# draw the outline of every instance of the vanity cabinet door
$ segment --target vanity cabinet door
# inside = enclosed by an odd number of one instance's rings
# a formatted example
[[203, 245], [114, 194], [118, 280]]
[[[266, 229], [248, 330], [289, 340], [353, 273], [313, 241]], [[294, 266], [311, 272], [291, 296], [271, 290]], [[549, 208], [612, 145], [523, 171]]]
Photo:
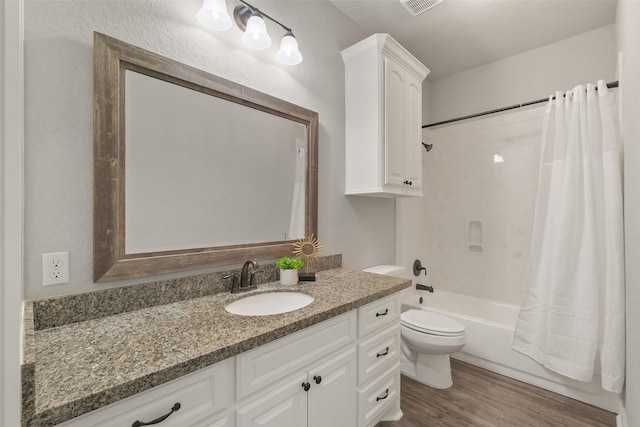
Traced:
[[390, 186], [401, 187], [406, 195], [421, 195], [422, 167], [422, 129], [421, 125], [422, 115], [422, 91], [421, 82], [402, 66], [390, 58], [384, 58], [385, 78], [385, 101], [384, 105], [385, 115], [385, 138], [384, 142], [385, 174], [385, 185]]
[[422, 135], [422, 83], [411, 74], [407, 72], [405, 90], [406, 100], [406, 144], [403, 151], [405, 158], [405, 173], [406, 179], [412, 184], [408, 187], [416, 193], [421, 193], [422, 185], [422, 160], [423, 156]]
[[303, 427], [307, 425], [307, 405], [308, 391], [305, 391], [304, 386], [307, 381], [307, 374], [300, 374], [290, 381], [282, 385], [276, 387], [269, 392], [254, 400], [237, 410], [236, 427]]
[[307, 380], [311, 386], [309, 393], [309, 400], [308, 427], [345, 426], [355, 426], [357, 417], [356, 380], [357, 364], [356, 349], [352, 347], [335, 358], [309, 371]]
[[406, 158], [405, 152], [407, 127], [406, 120], [407, 115], [405, 98], [406, 72], [392, 60], [384, 58], [384, 66], [385, 82], [384, 86], [385, 138], [384, 144], [385, 172], [385, 179], [384, 184], [405, 188], [407, 180], [405, 164]]

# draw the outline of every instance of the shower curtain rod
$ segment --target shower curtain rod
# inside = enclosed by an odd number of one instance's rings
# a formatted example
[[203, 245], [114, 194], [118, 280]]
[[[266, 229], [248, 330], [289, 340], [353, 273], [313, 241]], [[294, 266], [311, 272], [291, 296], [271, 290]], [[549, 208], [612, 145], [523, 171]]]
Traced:
[[[506, 107], [483, 112], [461, 117], [442, 121], [421, 126], [423, 129], [431, 127], [455, 122], [478, 117], [496, 113], [524, 107], [540, 103], [547, 102], [550, 98], [545, 98], [520, 104], [518, 104]], [[607, 83], [607, 88], [618, 88], [618, 81], [615, 81]], [[554, 95], [552, 99], [556, 99]]]

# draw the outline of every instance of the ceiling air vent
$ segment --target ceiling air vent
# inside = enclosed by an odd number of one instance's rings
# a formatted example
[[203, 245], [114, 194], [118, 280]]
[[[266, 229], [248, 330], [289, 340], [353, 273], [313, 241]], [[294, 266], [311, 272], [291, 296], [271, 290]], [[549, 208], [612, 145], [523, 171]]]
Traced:
[[412, 16], [417, 16], [438, 5], [445, 0], [400, 0], [401, 4], [407, 9]]

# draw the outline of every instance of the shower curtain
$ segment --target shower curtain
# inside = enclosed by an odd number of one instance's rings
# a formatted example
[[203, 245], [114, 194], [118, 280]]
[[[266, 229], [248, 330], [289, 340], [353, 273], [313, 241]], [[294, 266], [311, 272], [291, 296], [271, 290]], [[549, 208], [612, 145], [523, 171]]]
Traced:
[[540, 173], [529, 265], [526, 277], [524, 298], [516, 327], [512, 348], [530, 357], [551, 370], [577, 380], [591, 382], [595, 367], [599, 365], [603, 389], [617, 393], [621, 392], [625, 373], [625, 309], [621, 151], [617, 129], [608, 100], [606, 83], [599, 81], [597, 92], [594, 85], [578, 86], [564, 95], [560, 92], [550, 99], [546, 110], [543, 129]]

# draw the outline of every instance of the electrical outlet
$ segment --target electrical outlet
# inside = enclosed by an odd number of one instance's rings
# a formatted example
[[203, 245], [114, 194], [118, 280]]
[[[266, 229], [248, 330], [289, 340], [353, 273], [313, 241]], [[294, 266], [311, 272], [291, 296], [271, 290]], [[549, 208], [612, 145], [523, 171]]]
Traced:
[[42, 258], [42, 264], [43, 286], [47, 286], [60, 284], [69, 283], [69, 252], [58, 252], [56, 253], [43, 253]]

